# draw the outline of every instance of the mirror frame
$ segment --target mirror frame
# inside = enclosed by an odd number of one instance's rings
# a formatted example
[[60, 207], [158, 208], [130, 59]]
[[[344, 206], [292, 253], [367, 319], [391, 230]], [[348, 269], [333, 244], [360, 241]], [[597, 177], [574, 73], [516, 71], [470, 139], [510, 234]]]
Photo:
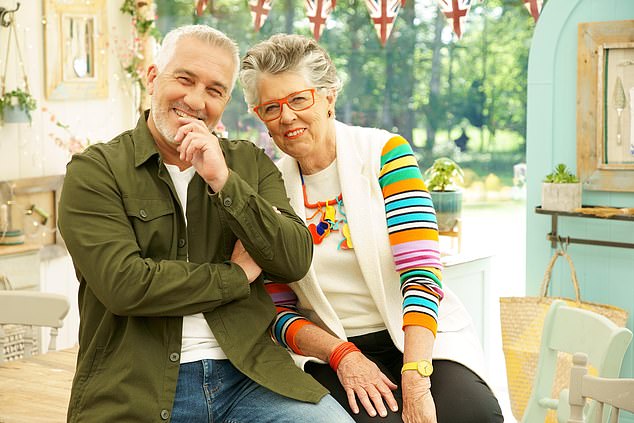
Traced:
[[[107, 63], [108, 57], [107, 42], [107, 32], [105, 0], [67, 0], [63, 2], [52, 0], [43, 0], [43, 17], [44, 51], [46, 98], [50, 100], [76, 100], [102, 98], [108, 97], [108, 84]], [[81, 78], [64, 78], [64, 66], [72, 65], [73, 58], [69, 54], [70, 35], [63, 33], [63, 20], [69, 17], [89, 18], [93, 20], [92, 44], [94, 51], [94, 76]]]

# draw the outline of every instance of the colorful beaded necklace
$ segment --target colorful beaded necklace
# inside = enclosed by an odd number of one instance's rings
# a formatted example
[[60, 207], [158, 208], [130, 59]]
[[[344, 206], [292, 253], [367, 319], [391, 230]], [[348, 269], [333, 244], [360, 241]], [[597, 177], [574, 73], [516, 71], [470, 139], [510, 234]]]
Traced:
[[[313, 239], [313, 244], [320, 245], [324, 238], [334, 231], [338, 231], [341, 225], [343, 238], [338, 245], [338, 249], [352, 249], [353, 247], [346, 215], [343, 209], [344, 206], [341, 192], [336, 198], [325, 201], [318, 201], [315, 203], [310, 203], [307, 196], [306, 187], [300, 166], [299, 170], [302, 186], [304, 205], [306, 209], [317, 209], [307, 220], [309, 222], [320, 214], [320, 219], [318, 223], [309, 223], [308, 228]], [[337, 211], [342, 216], [337, 220]]]

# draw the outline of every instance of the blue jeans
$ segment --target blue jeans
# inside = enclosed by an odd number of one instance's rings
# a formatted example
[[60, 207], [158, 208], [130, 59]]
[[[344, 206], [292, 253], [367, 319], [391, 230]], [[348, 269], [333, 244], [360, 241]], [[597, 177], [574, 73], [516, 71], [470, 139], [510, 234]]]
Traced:
[[353, 423], [352, 419], [333, 397], [327, 395], [317, 404], [307, 403], [284, 397], [256, 383], [241, 373], [227, 360], [203, 360], [181, 365], [171, 419], [171, 423], [300, 423], [304, 422], [315, 423]]

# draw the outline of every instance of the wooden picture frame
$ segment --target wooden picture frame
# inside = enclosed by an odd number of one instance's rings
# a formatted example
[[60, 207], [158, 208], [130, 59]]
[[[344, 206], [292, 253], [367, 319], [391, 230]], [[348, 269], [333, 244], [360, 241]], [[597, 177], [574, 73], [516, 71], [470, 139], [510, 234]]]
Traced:
[[103, 98], [108, 97], [107, 50], [106, 0], [67, 0], [63, 2], [52, 0], [43, 0], [43, 26], [45, 58], [46, 99], [51, 100], [75, 100]]
[[632, 105], [634, 98], [634, 20], [579, 23], [578, 28], [577, 86], [577, 172], [585, 190], [634, 192], [634, 131]]

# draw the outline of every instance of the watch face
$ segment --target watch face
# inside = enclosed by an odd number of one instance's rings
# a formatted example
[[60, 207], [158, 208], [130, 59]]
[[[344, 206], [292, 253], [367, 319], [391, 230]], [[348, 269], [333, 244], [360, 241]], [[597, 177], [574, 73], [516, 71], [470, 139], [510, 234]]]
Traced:
[[418, 369], [419, 373], [423, 376], [429, 376], [433, 373], [433, 368], [432, 364], [426, 361], [422, 361], [418, 363]]

